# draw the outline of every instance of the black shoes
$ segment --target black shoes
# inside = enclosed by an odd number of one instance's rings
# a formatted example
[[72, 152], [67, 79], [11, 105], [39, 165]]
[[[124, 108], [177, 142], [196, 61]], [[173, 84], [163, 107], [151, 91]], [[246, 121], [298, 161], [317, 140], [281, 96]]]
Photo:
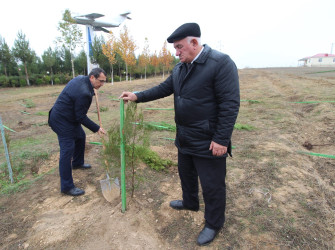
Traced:
[[172, 209], [180, 210], [184, 210], [199, 211], [199, 208], [190, 208], [186, 207], [183, 205], [183, 201], [181, 200], [175, 200], [170, 202], [170, 207], [174, 208]]
[[216, 229], [211, 229], [205, 226], [201, 232], [200, 232], [198, 237], [197, 242], [198, 245], [203, 246], [207, 245], [212, 242], [220, 230], [221, 229], [215, 230]]
[[82, 164], [84, 165], [77, 166], [73, 166], [72, 169], [90, 169], [91, 167], [91, 165], [89, 164]]
[[74, 196], [79, 196], [85, 194], [85, 191], [79, 188], [75, 187], [67, 191], [63, 191], [61, 192], [67, 195]]
[[[212, 242], [220, 230], [220, 229], [215, 230], [205, 226], [201, 232], [200, 232], [197, 240], [197, 244], [200, 246], [204, 246], [207, 245]], [[174, 200], [170, 202], [170, 207], [177, 210], [184, 210], [199, 211], [199, 207], [197, 208], [191, 208], [185, 207], [182, 200]]]

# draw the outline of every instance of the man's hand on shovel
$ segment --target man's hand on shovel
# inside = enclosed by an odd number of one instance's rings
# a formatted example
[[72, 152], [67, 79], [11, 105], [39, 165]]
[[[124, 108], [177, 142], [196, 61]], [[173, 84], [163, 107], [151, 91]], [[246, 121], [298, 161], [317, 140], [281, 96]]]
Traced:
[[98, 131], [98, 133], [100, 137], [106, 134], [106, 132], [101, 126]]

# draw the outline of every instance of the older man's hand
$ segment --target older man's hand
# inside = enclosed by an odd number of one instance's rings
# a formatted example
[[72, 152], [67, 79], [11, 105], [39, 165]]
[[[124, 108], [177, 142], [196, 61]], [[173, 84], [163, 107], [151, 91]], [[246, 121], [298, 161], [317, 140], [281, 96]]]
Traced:
[[224, 146], [217, 143], [213, 141], [212, 141], [210, 145], [210, 146], [209, 150], [213, 150], [212, 151], [213, 156], [220, 156], [224, 155], [227, 151], [227, 147]]
[[130, 92], [123, 92], [119, 98], [121, 99], [122, 98], [126, 104], [129, 101], [135, 102], [137, 100], [137, 96], [134, 93]]

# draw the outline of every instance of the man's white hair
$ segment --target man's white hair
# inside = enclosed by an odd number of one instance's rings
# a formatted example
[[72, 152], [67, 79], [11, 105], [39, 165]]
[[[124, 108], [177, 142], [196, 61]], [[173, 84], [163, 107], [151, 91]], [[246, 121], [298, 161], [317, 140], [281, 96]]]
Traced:
[[197, 37], [189, 36], [187, 38], [187, 42], [189, 43], [192, 41], [190, 40], [196, 39], [199, 45], [201, 45], [201, 38]]

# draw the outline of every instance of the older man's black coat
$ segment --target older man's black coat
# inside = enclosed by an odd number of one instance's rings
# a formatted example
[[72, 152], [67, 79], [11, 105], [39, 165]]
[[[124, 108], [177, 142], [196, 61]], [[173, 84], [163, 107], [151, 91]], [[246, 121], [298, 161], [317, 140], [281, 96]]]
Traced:
[[[200, 55], [190, 66], [188, 73], [186, 63], [180, 63], [175, 66], [171, 75], [164, 82], [157, 86], [142, 92], [136, 93], [138, 99], [137, 102], [145, 102], [165, 97], [174, 94], [175, 120], [177, 127], [176, 139], [175, 143], [181, 153], [194, 155], [209, 158], [215, 158], [209, 149], [211, 141], [231, 148], [231, 138], [235, 122], [238, 114], [240, 102], [238, 72], [235, 64], [228, 55], [222, 53], [211, 49], [208, 45], [204, 45], [204, 49]], [[226, 153], [223, 157], [227, 157]]]

